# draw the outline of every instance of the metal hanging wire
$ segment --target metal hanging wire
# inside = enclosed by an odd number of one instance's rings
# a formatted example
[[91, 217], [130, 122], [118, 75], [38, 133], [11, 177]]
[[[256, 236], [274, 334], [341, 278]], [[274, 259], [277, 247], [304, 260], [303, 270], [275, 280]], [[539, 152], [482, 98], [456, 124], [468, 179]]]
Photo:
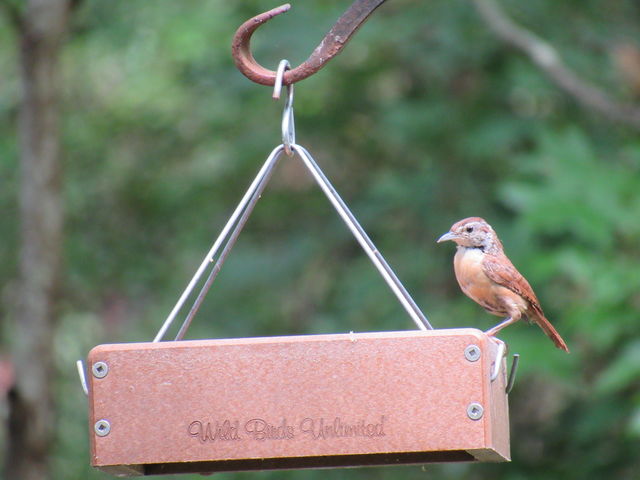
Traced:
[[[264, 189], [282, 152], [290, 156], [296, 153], [300, 158], [333, 206], [416, 325], [421, 330], [434, 329], [384, 258], [308, 151], [303, 147], [295, 143], [295, 126], [293, 110], [294, 86], [289, 83], [282, 118], [282, 144], [276, 147], [270, 154], [199, 267], [191, 280], [154, 338], [154, 342], [161, 341], [194, 289], [209, 264], [213, 262], [221, 246], [225, 244], [222, 250], [174, 340], [182, 340], [209, 290], [254, 208]], [[283, 84], [284, 72], [290, 67], [288, 60], [282, 60], [278, 66], [274, 88], [273, 97], [279, 98]]]
[[[264, 180], [270, 175], [280, 155], [284, 149], [284, 145], [280, 145], [272, 151], [231, 216], [220, 234], [198, 268], [196, 272], [153, 340], [153, 342], [161, 341], [177, 315], [196, 285], [208, 265], [213, 262], [216, 255], [220, 247], [229, 234], [234, 225], [239, 224], [238, 220], [250, 204], [254, 205], [266, 183]], [[217, 267], [221, 268], [222, 264]]]

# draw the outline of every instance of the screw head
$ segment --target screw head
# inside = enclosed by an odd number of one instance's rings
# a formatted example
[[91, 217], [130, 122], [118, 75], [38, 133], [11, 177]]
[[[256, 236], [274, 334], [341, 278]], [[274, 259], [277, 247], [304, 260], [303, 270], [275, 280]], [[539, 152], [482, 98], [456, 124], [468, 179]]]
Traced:
[[464, 353], [466, 359], [471, 362], [475, 362], [480, 358], [481, 354], [481, 348], [474, 344], [470, 344], [465, 348]]
[[110, 432], [110, 424], [107, 420], [103, 419], [96, 421], [94, 428], [95, 434], [101, 437], [103, 437], [109, 434]]
[[109, 370], [108, 366], [105, 362], [99, 361], [94, 363], [92, 367], [92, 371], [93, 375], [97, 378], [103, 378], [107, 375]]
[[476, 402], [475, 402], [468, 404], [467, 410], [467, 414], [470, 419], [474, 420], [478, 420], [482, 418], [484, 410], [481, 404]]

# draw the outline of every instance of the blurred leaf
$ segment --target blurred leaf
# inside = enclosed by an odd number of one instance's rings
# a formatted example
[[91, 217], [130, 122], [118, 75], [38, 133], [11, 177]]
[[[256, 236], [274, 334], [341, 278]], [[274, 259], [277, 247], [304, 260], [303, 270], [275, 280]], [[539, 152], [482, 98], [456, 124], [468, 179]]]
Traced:
[[596, 384], [596, 391], [600, 394], [608, 394], [615, 393], [634, 386], [640, 383], [640, 341], [637, 340], [632, 343], [628, 344], [624, 349], [600, 374]]

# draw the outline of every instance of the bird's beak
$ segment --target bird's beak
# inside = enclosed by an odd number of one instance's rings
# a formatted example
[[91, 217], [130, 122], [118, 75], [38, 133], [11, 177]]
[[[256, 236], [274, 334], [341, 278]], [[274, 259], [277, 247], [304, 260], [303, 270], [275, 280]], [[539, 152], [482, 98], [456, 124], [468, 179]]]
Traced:
[[440, 237], [437, 241], [437, 243], [441, 243], [445, 241], [454, 240], [457, 238], [457, 235], [454, 233], [450, 231]]

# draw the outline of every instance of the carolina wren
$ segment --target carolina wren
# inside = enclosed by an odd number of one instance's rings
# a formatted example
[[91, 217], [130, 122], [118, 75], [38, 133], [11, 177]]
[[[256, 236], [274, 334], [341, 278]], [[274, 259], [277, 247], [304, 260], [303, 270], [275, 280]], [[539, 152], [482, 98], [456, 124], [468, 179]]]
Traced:
[[567, 345], [545, 316], [536, 295], [528, 282], [517, 270], [504, 253], [502, 244], [492, 227], [480, 217], [471, 217], [459, 221], [452, 225], [451, 229], [437, 240], [438, 243], [449, 240], [453, 241], [458, 245], [454, 260], [455, 276], [463, 292], [490, 313], [499, 316], [504, 316], [506, 319], [486, 332], [490, 337], [496, 335], [500, 330], [524, 317], [527, 321], [536, 323], [554, 343], [560, 349], [569, 352]]

